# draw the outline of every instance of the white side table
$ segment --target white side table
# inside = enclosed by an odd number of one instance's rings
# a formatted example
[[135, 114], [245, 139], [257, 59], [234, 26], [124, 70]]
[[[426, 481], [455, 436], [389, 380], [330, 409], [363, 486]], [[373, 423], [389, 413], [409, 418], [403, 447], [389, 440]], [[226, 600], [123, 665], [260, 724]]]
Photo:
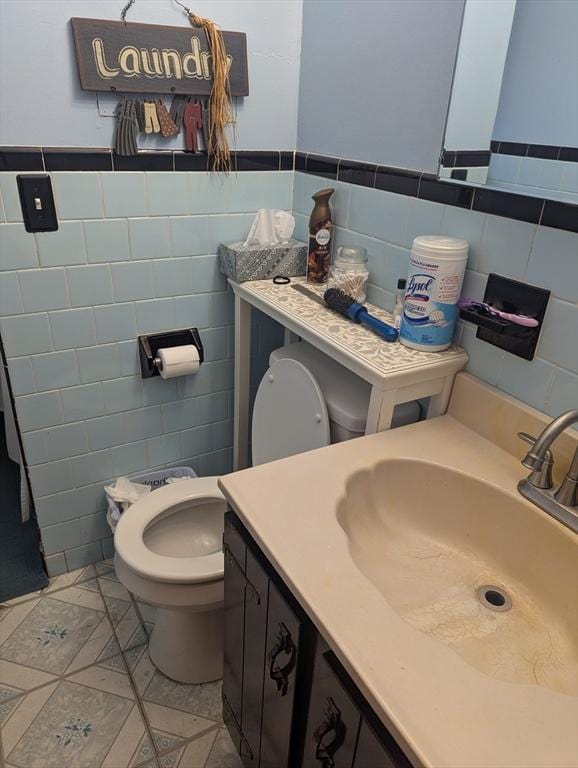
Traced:
[[[409, 349], [398, 342], [386, 342], [364, 327], [349, 321], [294, 289], [295, 283], [305, 283], [305, 278], [292, 278], [290, 285], [276, 285], [270, 279], [240, 283], [228, 280], [235, 294], [235, 379], [234, 402], [234, 470], [248, 467], [250, 347], [251, 341], [251, 308], [255, 307], [284, 326], [287, 343], [300, 337], [332, 358], [371, 384], [371, 391], [366, 429], [366, 434], [387, 430], [390, 426], [394, 407], [398, 404], [426, 397], [431, 398], [426, 418], [442, 415], [446, 411], [455, 375], [465, 366], [468, 357], [464, 349], [454, 346], [442, 352], [432, 353]], [[391, 324], [393, 319], [390, 314], [372, 305], [366, 304], [371, 313]], [[325, 287], [307, 286], [322, 296]]]

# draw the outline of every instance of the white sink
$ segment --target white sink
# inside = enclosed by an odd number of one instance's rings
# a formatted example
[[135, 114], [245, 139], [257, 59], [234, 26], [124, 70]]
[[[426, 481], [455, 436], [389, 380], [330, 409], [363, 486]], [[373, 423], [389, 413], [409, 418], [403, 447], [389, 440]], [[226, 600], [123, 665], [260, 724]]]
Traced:
[[[503, 681], [536, 685], [567, 694], [578, 694], [578, 538], [560, 524], [540, 512], [519, 497], [489, 483], [448, 467], [421, 460], [391, 458], [349, 476], [345, 494], [338, 503], [337, 519], [347, 535], [350, 552], [357, 568], [369, 579], [394, 611], [408, 624], [449, 647], [479, 671]], [[485, 587], [495, 587], [496, 594], [484, 603]]]

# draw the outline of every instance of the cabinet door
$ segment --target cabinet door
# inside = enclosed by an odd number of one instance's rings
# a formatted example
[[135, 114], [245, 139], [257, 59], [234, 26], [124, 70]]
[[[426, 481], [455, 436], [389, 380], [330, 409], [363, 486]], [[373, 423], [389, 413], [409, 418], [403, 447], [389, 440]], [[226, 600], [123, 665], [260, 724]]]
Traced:
[[354, 768], [397, 768], [402, 764], [394, 761], [389, 752], [375, 734], [375, 733], [364, 718], [361, 723], [359, 737], [354, 764]]
[[266, 653], [263, 692], [263, 705], [260, 768], [294, 768], [296, 762], [292, 758], [292, 745], [291, 741], [295, 692], [296, 671], [299, 649], [300, 621], [272, 581], [269, 581], [269, 594], [266, 645]]
[[246, 741], [242, 752], [243, 764], [248, 768], [259, 767], [263, 702], [263, 682], [266, 659], [266, 643], [269, 578], [249, 548], [247, 548], [246, 559], [246, 578], [244, 644], [244, 661], [241, 728]]
[[[240, 750], [239, 730], [242, 714], [243, 655], [244, 645], [243, 631], [244, 627], [245, 568], [246, 546], [238, 531], [232, 524], [228, 512], [225, 518], [225, 524], [223, 540], [224, 556], [224, 645], [223, 686], [224, 718], [238, 750]], [[232, 718], [234, 722], [234, 729], [229, 725]]]
[[360, 712], [337, 676], [331, 665], [332, 654], [321, 641], [316, 655], [303, 760], [303, 768], [352, 768], [361, 717]]

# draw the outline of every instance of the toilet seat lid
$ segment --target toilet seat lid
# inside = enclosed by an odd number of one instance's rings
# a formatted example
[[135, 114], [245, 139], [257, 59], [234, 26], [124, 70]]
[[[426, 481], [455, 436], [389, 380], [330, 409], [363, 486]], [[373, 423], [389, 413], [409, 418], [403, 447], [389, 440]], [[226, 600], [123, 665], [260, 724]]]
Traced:
[[325, 446], [330, 443], [330, 432], [329, 421], [325, 400], [316, 379], [306, 367], [298, 361], [285, 358], [277, 361], [272, 364], [262, 379], [255, 399], [252, 426], [252, 453], [254, 466]]
[[114, 542], [117, 555], [121, 557], [125, 564], [142, 577], [162, 582], [183, 583], [200, 583], [219, 579], [223, 577], [224, 561], [221, 547], [208, 554], [188, 557], [160, 554], [150, 549], [144, 541], [147, 529], [185, 508], [189, 508], [191, 515], [195, 515], [194, 508], [204, 504], [211, 504], [221, 526], [226, 507], [226, 501], [217, 484], [218, 477], [197, 477], [164, 486], [139, 499], [122, 514], [115, 530]]

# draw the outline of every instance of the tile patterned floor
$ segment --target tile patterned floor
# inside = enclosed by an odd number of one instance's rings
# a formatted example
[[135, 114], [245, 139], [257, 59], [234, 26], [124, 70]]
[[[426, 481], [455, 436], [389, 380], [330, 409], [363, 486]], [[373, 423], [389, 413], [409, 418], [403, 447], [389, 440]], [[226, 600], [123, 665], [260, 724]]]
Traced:
[[147, 651], [147, 637], [154, 623], [154, 608], [143, 603], [137, 603], [116, 577], [112, 561], [107, 561], [52, 579], [44, 590], [0, 604], [0, 762], [7, 768], [222, 768], [241, 768], [241, 764], [221, 719], [221, 684], [183, 685], [168, 679], [153, 666]]

